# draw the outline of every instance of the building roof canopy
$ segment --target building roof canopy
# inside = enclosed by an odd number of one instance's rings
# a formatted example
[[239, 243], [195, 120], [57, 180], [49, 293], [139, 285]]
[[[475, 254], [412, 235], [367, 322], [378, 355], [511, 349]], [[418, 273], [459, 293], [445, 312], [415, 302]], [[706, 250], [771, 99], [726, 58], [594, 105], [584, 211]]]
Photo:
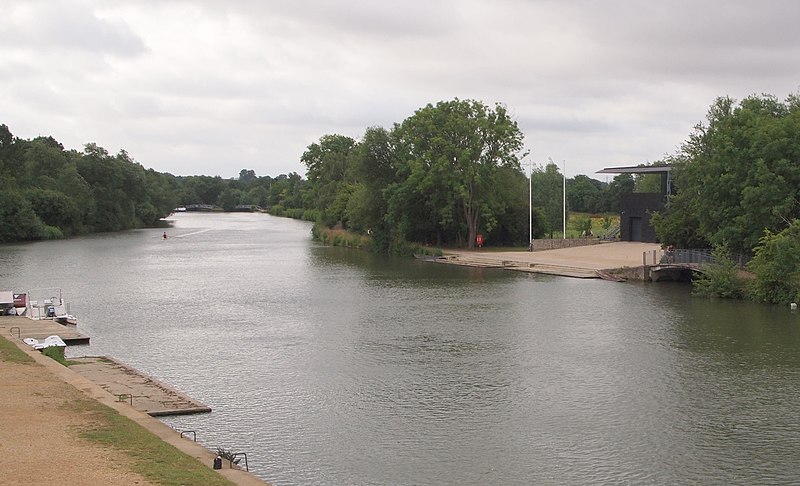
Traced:
[[672, 170], [672, 165], [666, 165], [662, 166], [640, 166], [618, 167], [605, 168], [595, 173], [616, 174], [638, 174], [661, 173], [668, 173]]

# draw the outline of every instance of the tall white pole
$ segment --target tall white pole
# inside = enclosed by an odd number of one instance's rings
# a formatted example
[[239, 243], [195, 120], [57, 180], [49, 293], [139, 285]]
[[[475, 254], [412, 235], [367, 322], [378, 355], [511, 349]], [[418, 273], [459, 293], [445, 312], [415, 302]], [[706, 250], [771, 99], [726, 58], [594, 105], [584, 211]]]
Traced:
[[563, 215], [562, 219], [563, 227], [562, 229], [563, 239], [566, 239], [566, 177], [565, 164], [565, 160], [562, 160], [563, 180], [563, 188], [562, 192], [563, 196]]
[[532, 224], [533, 220], [532, 205], [532, 163], [529, 163], [529, 250], [531, 251], [533, 250], [532, 245], [533, 241], [532, 234]]

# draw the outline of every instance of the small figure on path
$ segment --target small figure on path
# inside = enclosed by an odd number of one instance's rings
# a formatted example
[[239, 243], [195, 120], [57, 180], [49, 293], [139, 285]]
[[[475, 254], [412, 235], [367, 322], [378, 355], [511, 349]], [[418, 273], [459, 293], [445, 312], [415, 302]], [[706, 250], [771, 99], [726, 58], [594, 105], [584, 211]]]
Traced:
[[163, 239], [167, 239], [168, 237], [166, 232], [164, 232], [163, 235]]

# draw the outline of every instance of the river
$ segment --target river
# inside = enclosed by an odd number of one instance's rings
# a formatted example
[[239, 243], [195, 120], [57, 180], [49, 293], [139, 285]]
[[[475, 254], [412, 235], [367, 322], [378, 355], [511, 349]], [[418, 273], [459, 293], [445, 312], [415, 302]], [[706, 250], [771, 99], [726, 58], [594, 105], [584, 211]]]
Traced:
[[110, 355], [175, 387], [214, 408], [211, 414], [164, 418], [173, 427], [195, 430], [203, 445], [247, 452], [251, 471], [276, 485], [584, 484], [588, 483], [707, 484], [797, 483], [800, 471], [795, 450], [800, 437], [800, 317], [781, 307], [694, 298], [685, 285], [618, 283], [442, 265], [321, 246], [310, 240], [310, 224], [261, 214], [182, 213], [174, 216], [165, 241], [157, 228], [97, 235], [66, 240], [0, 246], [0, 288], [23, 290], [59, 286], [92, 344], [70, 348], [67, 355]]

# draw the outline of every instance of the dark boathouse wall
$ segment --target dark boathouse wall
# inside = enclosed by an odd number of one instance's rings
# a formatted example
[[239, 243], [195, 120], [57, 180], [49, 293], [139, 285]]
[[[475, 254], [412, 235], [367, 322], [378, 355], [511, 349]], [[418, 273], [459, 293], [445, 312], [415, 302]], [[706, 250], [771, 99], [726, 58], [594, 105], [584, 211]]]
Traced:
[[622, 196], [621, 202], [620, 225], [620, 239], [624, 241], [657, 242], [655, 231], [650, 222], [650, 212], [661, 212], [664, 208], [665, 196], [661, 194], [653, 193], [629, 193]]

